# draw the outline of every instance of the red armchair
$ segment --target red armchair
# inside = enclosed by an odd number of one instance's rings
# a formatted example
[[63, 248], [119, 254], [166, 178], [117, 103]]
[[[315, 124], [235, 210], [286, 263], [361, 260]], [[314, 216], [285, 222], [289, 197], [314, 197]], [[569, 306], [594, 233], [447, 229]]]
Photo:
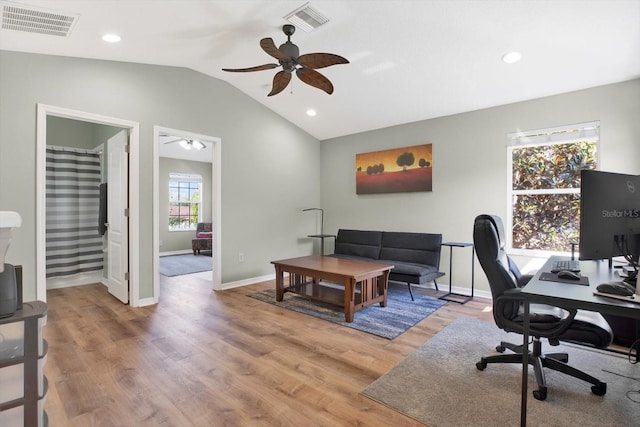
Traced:
[[201, 250], [205, 250], [212, 251], [212, 222], [202, 222], [197, 224], [196, 232], [196, 236], [192, 240], [192, 249], [194, 255], [199, 254]]

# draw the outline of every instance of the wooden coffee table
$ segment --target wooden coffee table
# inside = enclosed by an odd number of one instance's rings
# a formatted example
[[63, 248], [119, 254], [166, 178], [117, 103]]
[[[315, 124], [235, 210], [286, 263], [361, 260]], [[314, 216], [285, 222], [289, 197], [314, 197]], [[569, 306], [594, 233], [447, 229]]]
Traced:
[[[345, 317], [345, 322], [353, 322], [354, 312], [378, 302], [381, 307], [385, 307], [387, 302], [388, 277], [393, 265], [323, 256], [306, 256], [276, 261], [272, 261], [276, 271], [276, 301], [282, 301], [285, 292], [291, 292], [317, 300], [337, 305], [344, 307]], [[290, 273], [286, 284], [284, 278], [284, 272]]]

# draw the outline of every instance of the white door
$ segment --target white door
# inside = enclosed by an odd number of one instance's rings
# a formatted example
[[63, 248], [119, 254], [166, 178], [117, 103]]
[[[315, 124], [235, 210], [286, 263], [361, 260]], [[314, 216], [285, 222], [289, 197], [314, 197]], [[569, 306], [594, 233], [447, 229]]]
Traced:
[[108, 140], [107, 145], [108, 160], [107, 165], [107, 220], [108, 224], [107, 231], [108, 242], [107, 247], [108, 254], [107, 259], [107, 285], [110, 293], [124, 303], [129, 303], [129, 298], [128, 261], [128, 218], [124, 212], [128, 207], [128, 155], [126, 148], [128, 141], [127, 130], [123, 130]]

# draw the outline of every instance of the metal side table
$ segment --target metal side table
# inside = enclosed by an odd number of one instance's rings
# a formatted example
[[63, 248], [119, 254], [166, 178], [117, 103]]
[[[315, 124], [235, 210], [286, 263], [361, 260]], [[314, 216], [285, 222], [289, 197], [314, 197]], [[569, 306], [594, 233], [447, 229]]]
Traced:
[[[462, 304], [474, 298], [474, 258], [475, 252], [473, 243], [457, 242], [446, 242], [441, 244], [443, 246], [447, 246], [450, 248], [449, 269], [449, 292], [439, 298], [441, 299]], [[452, 292], [452, 270], [453, 248], [456, 247], [471, 247], [471, 294], [469, 295]]]

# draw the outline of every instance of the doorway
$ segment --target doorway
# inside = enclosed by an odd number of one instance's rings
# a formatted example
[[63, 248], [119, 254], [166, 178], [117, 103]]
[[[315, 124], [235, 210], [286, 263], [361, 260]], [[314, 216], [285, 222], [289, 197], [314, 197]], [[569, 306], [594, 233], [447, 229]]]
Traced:
[[[202, 188], [211, 204], [204, 210], [211, 213], [209, 218], [202, 217], [202, 221], [210, 221], [212, 225], [212, 244], [211, 248], [212, 262], [212, 269], [210, 278], [213, 290], [221, 290], [221, 169], [221, 142], [219, 138], [176, 129], [154, 126], [154, 154], [153, 185], [154, 203], [153, 226], [154, 294], [157, 304], [160, 293], [160, 279], [159, 264], [161, 248], [161, 243], [167, 247], [161, 235], [167, 236], [166, 232], [161, 233], [161, 227], [167, 227], [168, 218], [164, 217], [168, 215], [168, 206], [162, 206], [160, 201], [166, 198], [161, 197], [161, 192], [168, 192], [167, 188], [159, 184], [167, 180], [160, 177], [160, 159], [165, 157], [190, 161], [189, 150], [180, 147], [180, 142], [192, 141], [201, 141], [206, 147], [199, 151], [197, 159], [209, 163], [211, 174], [209, 188]], [[188, 248], [180, 247], [184, 250], [191, 248], [190, 243]], [[168, 153], [165, 149], [174, 149]]]
[[128, 267], [128, 288], [123, 296], [117, 297], [122, 300], [127, 300], [131, 306], [139, 306], [139, 205], [139, 124], [135, 122], [97, 115], [90, 113], [41, 104], [37, 105], [36, 177], [36, 195], [37, 199], [36, 208], [36, 276], [37, 280], [36, 293], [36, 299], [46, 302], [47, 281], [46, 264], [46, 229], [47, 223], [46, 200], [46, 168], [47, 124], [48, 119], [60, 118], [104, 125], [124, 129], [129, 137], [129, 172], [130, 178], [127, 186], [129, 199], [128, 236], [126, 243], [128, 253], [124, 262]]

